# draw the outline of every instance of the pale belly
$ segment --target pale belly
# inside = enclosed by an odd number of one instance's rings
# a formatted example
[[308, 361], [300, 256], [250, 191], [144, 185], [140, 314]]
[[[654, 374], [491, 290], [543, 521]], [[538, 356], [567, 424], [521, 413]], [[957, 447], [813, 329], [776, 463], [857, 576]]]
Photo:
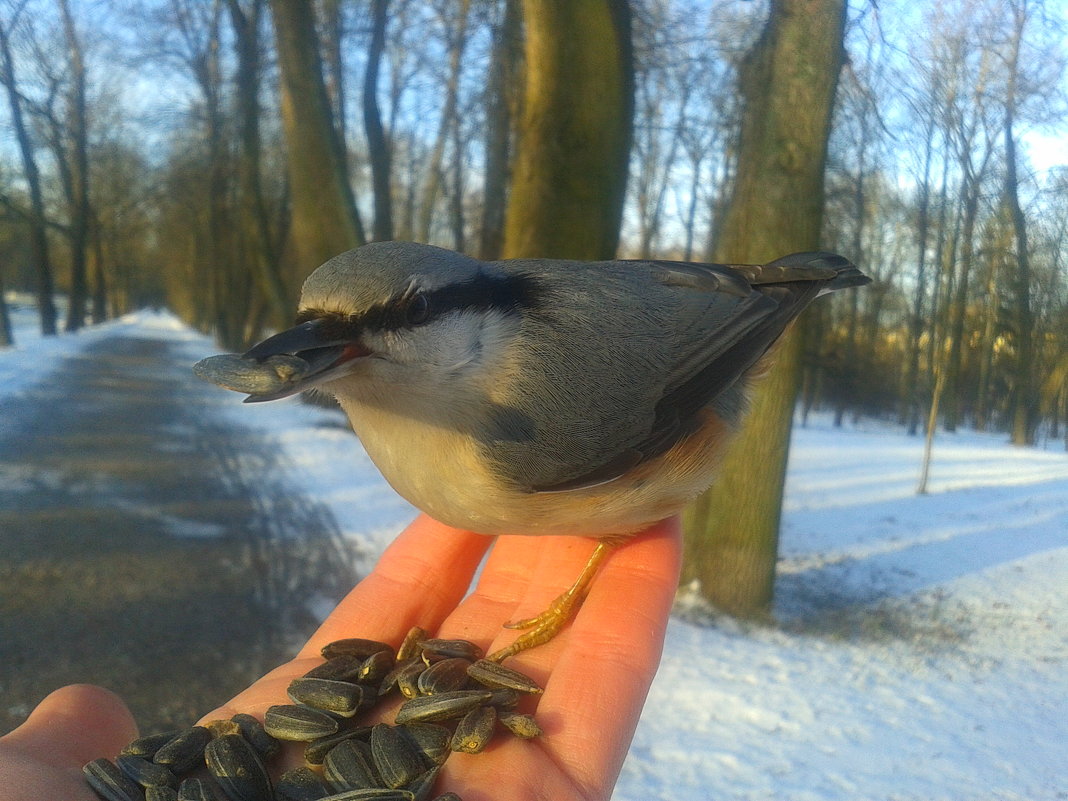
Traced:
[[497, 480], [480, 457], [478, 445], [468, 436], [377, 409], [360, 407], [349, 414], [354, 429], [374, 462], [397, 493], [433, 518], [454, 527], [489, 535], [567, 535], [606, 538], [634, 533], [676, 513], [712, 482], [716, 464], [717, 445], [725, 430], [715, 421], [662, 455], [619, 478], [596, 486], [559, 492], [532, 492], [516, 490]]

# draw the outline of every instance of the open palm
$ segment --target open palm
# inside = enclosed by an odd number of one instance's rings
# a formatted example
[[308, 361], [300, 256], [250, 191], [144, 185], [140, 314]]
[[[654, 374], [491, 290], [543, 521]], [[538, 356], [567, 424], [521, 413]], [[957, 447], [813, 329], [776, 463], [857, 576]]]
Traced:
[[[499, 735], [481, 755], [453, 754], [440, 774], [438, 786], [458, 793], [467, 801], [608, 799], [620, 769], [658, 662], [679, 568], [678, 522], [671, 520], [658, 525], [616, 549], [606, 561], [575, 621], [551, 642], [511, 658], [507, 664], [535, 678], [546, 690], [537, 702], [536, 717], [545, 735], [530, 742]], [[343, 600], [294, 659], [271, 672], [222, 707], [204, 716], [206, 720], [245, 711], [260, 717], [268, 706], [286, 702], [286, 686], [320, 661], [319, 650], [324, 643], [347, 637], [367, 637], [398, 644], [410, 627], [418, 624], [439, 637], [469, 639], [489, 651], [505, 646], [517, 635], [500, 627], [503, 622], [538, 614], [577, 576], [594, 546], [591, 541], [568, 537], [486, 537], [452, 529], [422, 515], [386, 551], [375, 570]], [[95, 753], [87, 742], [58, 765], [59, 755], [33, 775], [57, 782], [20, 796], [10, 790], [20, 785], [2, 781], [15, 757], [29, 753], [20, 743], [43, 743], [44, 725], [57, 737], [63, 730], [47, 723], [40, 708], [25, 725], [0, 741], [0, 801], [47, 797], [92, 798], [80, 781], [80, 764], [96, 756], [111, 755], [130, 738], [128, 715], [120, 706], [109, 711], [97, 731], [119, 740], [97, 737]], [[494, 545], [472, 593], [467, 591], [489, 545]]]

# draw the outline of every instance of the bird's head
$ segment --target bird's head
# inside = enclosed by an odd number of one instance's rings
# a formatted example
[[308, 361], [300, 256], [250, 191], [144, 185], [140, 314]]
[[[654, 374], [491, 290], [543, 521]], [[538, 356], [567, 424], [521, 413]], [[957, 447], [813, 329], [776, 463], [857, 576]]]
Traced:
[[529, 302], [532, 289], [529, 279], [506, 274], [494, 265], [432, 246], [405, 242], [377, 242], [343, 253], [320, 266], [304, 283], [296, 326], [258, 343], [243, 356], [259, 362], [273, 356], [292, 355], [308, 364], [300, 379], [278, 392], [250, 397], [251, 402], [282, 397], [316, 386], [338, 397], [382, 396], [424, 387], [440, 389], [451, 380], [477, 381], [480, 368], [503, 352], [518, 326], [518, 308]]

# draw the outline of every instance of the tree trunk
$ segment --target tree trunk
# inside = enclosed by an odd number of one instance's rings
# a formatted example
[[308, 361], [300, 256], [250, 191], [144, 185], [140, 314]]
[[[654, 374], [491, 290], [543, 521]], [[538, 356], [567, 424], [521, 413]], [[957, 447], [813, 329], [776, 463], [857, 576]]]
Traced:
[[348, 176], [344, 151], [332, 115], [324, 83], [311, 4], [303, 0], [271, 0], [281, 77], [282, 96], [281, 111], [288, 161], [289, 190], [291, 199], [291, 229], [294, 249], [303, 269], [310, 270], [337, 254], [363, 243], [365, 239]]
[[504, 18], [493, 30], [493, 45], [486, 98], [487, 110], [484, 183], [479, 251], [479, 258], [486, 260], [500, 259], [503, 243], [515, 99], [520, 53], [520, 12], [518, 0], [505, 0]]
[[363, 113], [371, 166], [374, 203], [373, 238], [378, 241], [391, 240], [393, 235], [391, 184], [391, 152], [383, 128], [377, 98], [377, 91], [379, 67], [384, 48], [387, 19], [388, 0], [373, 0], [372, 23], [372, 35], [368, 53], [363, 92]]
[[86, 76], [83, 51], [75, 27], [68, 0], [61, 0], [60, 7], [69, 58], [71, 83], [67, 101], [69, 133], [69, 162], [71, 174], [71, 194], [69, 198], [70, 218], [69, 233], [71, 252], [71, 277], [66, 331], [75, 331], [84, 325], [88, 295], [87, 266], [88, 237], [90, 213], [89, 190], [88, 139], [86, 107]]
[[588, 259], [612, 258], [618, 242], [632, 129], [634, 83], [629, 8], [625, 0], [524, 0], [525, 44], [525, 96], [512, 191], [506, 217], [504, 256], [509, 257], [536, 257]]
[[282, 275], [277, 251], [273, 246], [270, 220], [262, 184], [262, 147], [260, 130], [261, 22], [264, 6], [263, 0], [254, 0], [246, 11], [237, 0], [227, 0], [234, 33], [238, 60], [235, 78], [238, 134], [240, 146], [238, 161], [238, 188], [245, 257], [250, 264], [258, 286], [270, 310], [270, 317], [275, 326], [281, 327], [289, 323], [293, 310], [293, 302]]
[[220, 48], [222, 3], [216, 0], [210, 13], [206, 47], [200, 55], [196, 75], [204, 96], [205, 140], [208, 162], [208, 241], [204, 244], [205, 262], [203, 266], [213, 288], [210, 320], [216, 337], [228, 349], [239, 350], [245, 345], [241, 322], [247, 294], [234, 289], [241, 276], [234, 256], [231, 206], [229, 200], [229, 189], [232, 164], [227, 139], [222, 96], [224, 92]]
[[456, 28], [448, 35], [449, 59], [449, 68], [441, 114], [433, 146], [425, 168], [425, 178], [418, 208], [415, 232], [417, 241], [430, 242], [434, 211], [444, 178], [444, 157], [449, 134], [456, 120], [458, 112], [459, 88], [463, 56], [467, 40], [467, 29], [470, 0], [460, 0], [457, 11]]
[[[740, 91], [744, 101], [737, 175], [717, 254], [718, 261], [764, 262], [791, 252], [816, 248], [819, 243], [823, 204], [823, 180], [833, 100], [843, 56], [845, 0], [773, 0], [762, 35], [745, 58], [740, 75]], [[717, 483], [687, 513], [684, 528], [688, 555], [684, 565], [683, 582], [698, 581], [702, 594], [717, 607], [741, 617], [761, 617], [769, 613], [772, 596], [782, 498], [792, 416], [798, 384], [801, 335], [796, 329], [785, 336], [778, 348], [776, 363], [756, 388], [749, 416], [726, 451]]]
[[22, 100], [18, 87], [9, 38], [25, 3], [21, 3], [10, 15], [6, 23], [0, 18], [0, 80], [6, 88], [11, 112], [11, 123], [17, 139], [25, 176], [30, 191], [31, 209], [29, 220], [31, 253], [36, 281], [36, 291], [41, 330], [44, 335], [56, 335], [57, 314], [53, 298], [52, 268], [49, 253], [43, 197], [39, 171], [36, 163], [33, 145], [23, 115]]
[[105, 267], [105, 261], [101, 227], [94, 208], [90, 230], [92, 278], [91, 303], [91, 318], [94, 325], [104, 322], [108, 317], [108, 295], [109, 287]]
[[926, 293], [926, 274], [927, 252], [930, 228], [929, 212], [930, 198], [930, 171], [933, 157], [935, 121], [933, 111], [928, 122], [925, 139], [924, 170], [919, 190], [919, 215], [917, 225], [917, 278], [913, 296], [912, 311], [909, 320], [909, 332], [908, 355], [902, 388], [903, 405], [901, 419], [907, 426], [909, 435], [914, 436], [918, 432], [920, 416], [920, 370], [921, 338], [924, 327], [923, 311]]
[[344, 40], [345, 35], [343, 11], [343, 0], [322, 0], [321, 6], [324, 59], [325, 83], [340, 141], [344, 147], [348, 141], [346, 127]]
[[454, 115], [452, 122], [453, 148], [453, 158], [451, 166], [452, 178], [452, 191], [449, 198], [450, 224], [453, 236], [452, 248], [459, 252], [466, 252], [464, 201], [465, 182], [464, 177], [464, 152], [466, 143], [464, 139], [462, 121], [460, 115]]
[[959, 264], [950, 311], [949, 332], [949, 351], [945, 377], [946, 383], [945, 408], [943, 415], [945, 431], [956, 432], [961, 414], [961, 401], [959, 386], [964, 350], [965, 328], [974, 252], [975, 225], [978, 217], [981, 183], [981, 176], [985, 171], [986, 158], [978, 175], [966, 167], [962, 190], [964, 208], [961, 229], [961, 243]]
[[1005, 158], [1005, 198], [1011, 217], [1015, 239], [1016, 271], [1014, 276], [1016, 361], [1015, 365], [1011, 441], [1017, 445], [1030, 445], [1034, 443], [1037, 404], [1035, 388], [1033, 342], [1034, 317], [1030, 306], [1031, 276], [1027, 223], [1019, 201], [1015, 133], [1016, 94], [1021, 43], [1027, 19], [1026, 9], [1021, 5], [1013, 5], [1014, 26], [1009, 62], [1010, 76], [1005, 105], [1004, 128]]
[[5, 292], [2, 271], [0, 271], [0, 348], [13, 346], [15, 343], [8, 310], [5, 299]]

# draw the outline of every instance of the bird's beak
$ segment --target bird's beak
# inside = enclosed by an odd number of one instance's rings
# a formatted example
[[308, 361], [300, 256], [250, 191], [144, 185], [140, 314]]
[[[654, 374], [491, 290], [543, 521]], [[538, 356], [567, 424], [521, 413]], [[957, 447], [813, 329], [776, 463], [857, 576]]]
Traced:
[[247, 362], [263, 363], [271, 357], [284, 355], [296, 357], [298, 366], [292, 379], [276, 390], [263, 393], [251, 393], [245, 403], [268, 401], [290, 396], [335, 377], [348, 370], [349, 362], [369, 354], [369, 350], [356, 339], [350, 336], [338, 338], [329, 331], [330, 327], [319, 320], [311, 320], [267, 338], [243, 354], [241, 358]]

